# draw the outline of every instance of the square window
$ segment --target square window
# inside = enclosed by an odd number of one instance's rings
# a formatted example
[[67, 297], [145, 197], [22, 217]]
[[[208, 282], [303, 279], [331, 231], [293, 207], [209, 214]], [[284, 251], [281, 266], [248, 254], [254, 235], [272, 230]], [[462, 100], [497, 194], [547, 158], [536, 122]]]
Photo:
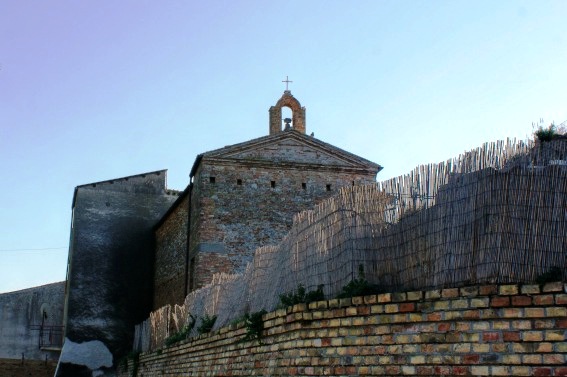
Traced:
[[214, 184], [216, 180], [215, 181], [215, 177], [211, 177], [213, 176], [209, 177], [209, 182], [212, 184]]
[[305, 182], [303, 182], [302, 185], [302, 189], [305, 190], [307, 186]]
[[331, 184], [327, 184], [326, 187], [326, 191], [331, 191]]
[[237, 185], [242, 185], [242, 180], [241, 179], [237, 179]]
[[275, 188], [276, 184], [276, 182], [275, 181], [271, 181], [271, 187], [274, 188]]

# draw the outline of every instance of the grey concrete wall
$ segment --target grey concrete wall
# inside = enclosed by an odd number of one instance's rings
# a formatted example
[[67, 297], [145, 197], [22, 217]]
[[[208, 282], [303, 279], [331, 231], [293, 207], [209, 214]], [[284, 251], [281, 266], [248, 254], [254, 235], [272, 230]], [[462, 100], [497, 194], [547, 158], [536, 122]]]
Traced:
[[75, 189], [68, 277], [68, 291], [66, 307], [66, 338], [57, 375], [68, 376], [80, 374], [77, 365], [102, 373], [112, 367], [118, 359], [131, 349], [134, 325], [145, 319], [151, 309], [152, 297], [154, 236], [152, 229], [177, 197], [177, 193], [171, 195], [166, 188], [166, 170], [81, 186]]
[[21, 359], [23, 354], [25, 359], [44, 360], [58, 360], [59, 352], [46, 351], [39, 348], [39, 329], [31, 329], [42, 324], [42, 312], [46, 312], [47, 317], [43, 324], [59, 326], [63, 325], [63, 310], [65, 281], [8, 293], [0, 294], [0, 359]]

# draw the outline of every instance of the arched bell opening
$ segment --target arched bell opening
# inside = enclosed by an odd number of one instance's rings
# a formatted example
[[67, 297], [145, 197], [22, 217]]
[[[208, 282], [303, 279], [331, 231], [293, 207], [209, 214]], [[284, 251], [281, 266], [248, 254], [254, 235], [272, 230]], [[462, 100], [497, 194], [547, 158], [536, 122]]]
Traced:
[[281, 129], [284, 131], [290, 130], [294, 127], [293, 120], [293, 112], [290, 107], [286, 106], [283, 106], [281, 110], [282, 112], [282, 122]]
[[[304, 134], [306, 133], [305, 122], [305, 107], [302, 108], [298, 100], [294, 98], [290, 91], [286, 90], [275, 106], [270, 107], [270, 135], [276, 134], [287, 129], [293, 129]], [[289, 119], [286, 123], [285, 119]]]

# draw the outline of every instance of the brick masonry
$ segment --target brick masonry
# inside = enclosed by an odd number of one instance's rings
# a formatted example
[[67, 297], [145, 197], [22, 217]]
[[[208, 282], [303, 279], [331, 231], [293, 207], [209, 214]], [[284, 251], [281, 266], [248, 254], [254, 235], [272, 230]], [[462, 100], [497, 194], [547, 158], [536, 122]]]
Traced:
[[294, 129], [302, 133], [306, 133], [306, 109], [300, 105], [299, 101], [292, 95], [290, 91], [286, 90], [275, 106], [273, 106], [269, 109], [270, 119], [270, 135], [272, 135], [282, 131], [282, 107], [289, 107], [292, 111], [292, 124]]
[[[316, 204], [334, 194], [343, 186], [373, 183], [382, 167], [376, 164], [305, 134], [305, 109], [287, 90], [270, 110], [269, 135], [204, 153], [198, 155], [190, 174], [192, 181], [183, 194], [187, 199], [177, 201], [155, 228], [156, 242], [153, 309], [157, 309], [166, 304], [180, 304], [187, 293], [210, 283], [215, 273], [241, 273], [252, 259], [254, 251], [259, 247], [278, 244], [291, 228], [293, 217], [296, 213], [313, 208]], [[293, 114], [293, 128], [282, 131], [281, 107], [289, 107]]]
[[164, 219], [162, 223], [155, 232], [156, 245], [155, 249], [154, 280], [154, 292], [153, 305], [154, 309], [159, 308], [167, 304], [177, 304], [182, 305], [186, 294], [185, 283], [186, 258], [187, 246], [187, 236], [189, 199], [188, 195], [184, 195], [169, 215]]
[[232, 165], [220, 165], [203, 162], [196, 178], [193, 198], [194, 208], [192, 215], [192, 235], [190, 243], [191, 257], [198, 256], [194, 271], [196, 272], [192, 286], [198, 288], [210, 282], [213, 272], [241, 272], [252, 257], [256, 248], [270, 244], [277, 244], [289, 231], [295, 213], [311, 208], [320, 201], [334, 194], [340, 187], [357, 183], [370, 183], [374, 176], [365, 177], [347, 172], [323, 172], [295, 169], [254, 168], [242, 162]]
[[186, 293], [209, 284], [215, 273], [242, 273], [257, 247], [278, 244], [289, 231], [296, 213], [313, 208], [318, 203], [335, 194], [341, 187], [373, 183], [381, 166], [294, 130], [290, 130], [208, 152], [199, 155], [191, 172], [192, 182], [185, 191], [183, 200], [178, 200], [155, 228], [156, 243], [153, 310], [167, 304], [181, 304]]
[[[558, 282], [544, 285], [493, 285], [426, 291], [391, 293], [346, 299], [338, 299], [298, 305], [268, 313], [264, 317], [264, 332], [262, 341], [241, 341], [247, 331], [242, 324], [232, 325], [161, 350], [140, 355], [138, 376], [190, 375], [195, 376], [261, 376], [368, 375], [381, 376], [404, 375], [432, 376], [447, 375], [504, 376], [567, 376], [567, 286]], [[126, 377], [131, 373], [121, 370], [120, 376]]]

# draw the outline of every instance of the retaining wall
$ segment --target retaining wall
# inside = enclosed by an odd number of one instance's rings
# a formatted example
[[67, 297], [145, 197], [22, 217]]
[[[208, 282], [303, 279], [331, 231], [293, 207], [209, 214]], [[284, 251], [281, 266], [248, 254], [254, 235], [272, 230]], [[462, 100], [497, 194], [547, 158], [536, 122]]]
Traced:
[[57, 362], [52, 360], [45, 361], [37, 360], [6, 359], [0, 359], [0, 377], [53, 377], [56, 368]]
[[[154, 352], [141, 354], [137, 367], [137, 376], [261, 376], [368, 375], [381, 376], [404, 375], [434, 376], [441, 375], [511, 376], [567, 376], [567, 285], [557, 282], [544, 285], [489, 285], [426, 291], [381, 294], [349, 299], [338, 299], [298, 305], [269, 313], [264, 316], [264, 332], [261, 341], [243, 341], [247, 330], [242, 323], [223, 328], [218, 331], [200, 336]], [[134, 364], [131, 359], [126, 370], [121, 366], [118, 374], [124, 377], [132, 375]]]

